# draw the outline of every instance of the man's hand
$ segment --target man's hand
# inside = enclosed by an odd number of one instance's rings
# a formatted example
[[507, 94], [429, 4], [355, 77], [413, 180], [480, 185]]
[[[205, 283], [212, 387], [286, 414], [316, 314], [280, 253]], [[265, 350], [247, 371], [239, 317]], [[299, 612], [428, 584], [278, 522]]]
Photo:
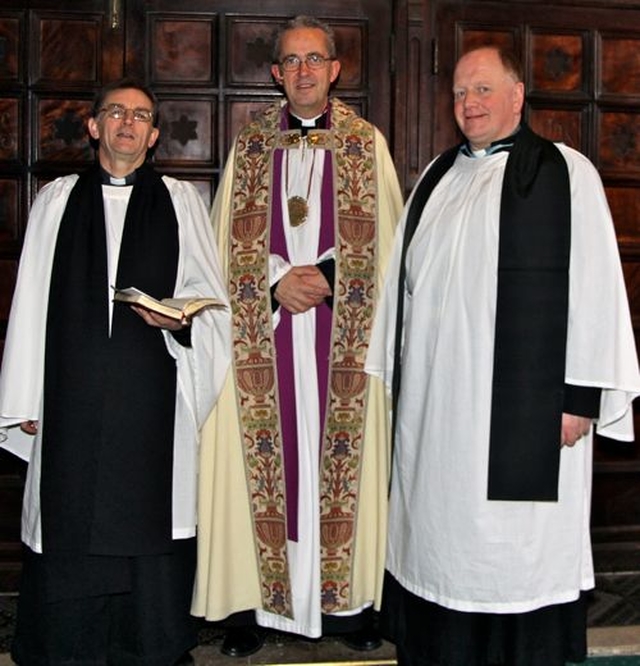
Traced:
[[36, 435], [38, 431], [38, 421], [29, 420], [24, 422], [20, 423], [20, 429], [27, 434], [32, 435]]
[[585, 417], [563, 413], [562, 417], [561, 438], [561, 446], [572, 446], [582, 437], [590, 432], [592, 423], [592, 419]]
[[314, 265], [292, 267], [279, 282], [274, 295], [279, 304], [292, 314], [302, 313], [321, 304], [325, 298], [331, 295], [331, 289], [321, 271]]
[[189, 321], [185, 320], [180, 321], [170, 317], [165, 316], [142, 307], [131, 305], [131, 307], [148, 325], [172, 331], [177, 331], [182, 329], [189, 325]]

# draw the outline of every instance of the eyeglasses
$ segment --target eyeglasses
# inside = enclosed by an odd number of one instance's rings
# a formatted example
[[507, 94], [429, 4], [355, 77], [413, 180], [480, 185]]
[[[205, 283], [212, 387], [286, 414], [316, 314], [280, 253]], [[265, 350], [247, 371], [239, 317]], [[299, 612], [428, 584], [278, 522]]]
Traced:
[[131, 112], [134, 121], [148, 123], [152, 122], [154, 113], [150, 110], [142, 108], [127, 108], [120, 104], [110, 104], [98, 110], [100, 113], [104, 112], [110, 118], [117, 120], [125, 119], [128, 113]]
[[309, 69], [319, 69], [324, 67], [326, 63], [336, 59], [331, 57], [325, 57], [317, 53], [310, 53], [303, 57], [295, 55], [288, 55], [279, 63], [284, 71], [293, 71], [298, 70], [303, 62]]

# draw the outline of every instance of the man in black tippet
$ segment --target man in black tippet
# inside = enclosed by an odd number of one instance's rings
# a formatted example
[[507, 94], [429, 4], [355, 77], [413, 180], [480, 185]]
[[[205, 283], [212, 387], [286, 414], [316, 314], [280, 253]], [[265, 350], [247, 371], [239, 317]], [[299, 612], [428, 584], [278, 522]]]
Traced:
[[602, 435], [633, 440], [632, 401], [640, 389], [637, 358], [615, 234], [602, 183], [593, 165], [574, 149], [539, 137], [523, 122], [524, 86], [521, 66], [513, 55], [488, 46], [465, 53], [456, 65], [453, 81], [453, 115], [466, 141], [439, 156], [427, 168], [407, 203], [370, 345], [366, 368], [393, 386], [395, 426], [385, 587], [382, 608], [401, 666], [559, 666], [586, 658], [586, 591], [594, 586], [589, 527], [593, 421]]

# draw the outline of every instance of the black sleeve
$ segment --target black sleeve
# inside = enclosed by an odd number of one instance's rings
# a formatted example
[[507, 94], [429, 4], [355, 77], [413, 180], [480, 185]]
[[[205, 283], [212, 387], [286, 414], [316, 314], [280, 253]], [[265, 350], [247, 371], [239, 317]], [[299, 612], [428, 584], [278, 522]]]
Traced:
[[564, 413], [591, 418], [595, 418], [599, 417], [600, 405], [601, 389], [599, 388], [578, 386], [565, 384], [564, 399], [564, 405], [563, 409]]
[[176, 331], [171, 331], [171, 333], [174, 338], [181, 346], [189, 348], [191, 347], [191, 327], [190, 325]]
[[279, 282], [275, 282], [270, 288], [271, 301], [271, 305], [272, 313], [276, 311], [280, 305], [276, 298], [275, 297], [275, 292]]
[[331, 289], [332, 295], [325, 298], [327, 305], [332, 308], [333, 304], [333, 295], [335, 279], [335, 259], [328, 259], [317, 264], [317, 267], [321, 272], [327, 281]]

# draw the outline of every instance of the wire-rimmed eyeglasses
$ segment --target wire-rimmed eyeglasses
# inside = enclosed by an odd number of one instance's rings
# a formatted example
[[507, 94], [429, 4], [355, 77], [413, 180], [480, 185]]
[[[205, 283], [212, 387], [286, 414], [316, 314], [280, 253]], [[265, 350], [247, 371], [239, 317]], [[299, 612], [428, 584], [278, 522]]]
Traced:
[[120, 104], [113, 103], [101, 108], [100, 113], [104, 112], [110, 118], [117, 120], [121, 120], [125, 118], [130, 111], [134, 121], [148, 123], [152, 122], [154, 113], [151, 110], [143, 108], [128, 108]]
[[310, 69], [319, 69], [324, 67], [326, 63], [336, 59], [331, 57], [325, 57], [318, 53], [310, 53], [303, 57], [296, 55], [289, 55], [283, 58], [279, 63], [283, 70], [288, 71], [293, 71], [298, 70], [303, 63]]

